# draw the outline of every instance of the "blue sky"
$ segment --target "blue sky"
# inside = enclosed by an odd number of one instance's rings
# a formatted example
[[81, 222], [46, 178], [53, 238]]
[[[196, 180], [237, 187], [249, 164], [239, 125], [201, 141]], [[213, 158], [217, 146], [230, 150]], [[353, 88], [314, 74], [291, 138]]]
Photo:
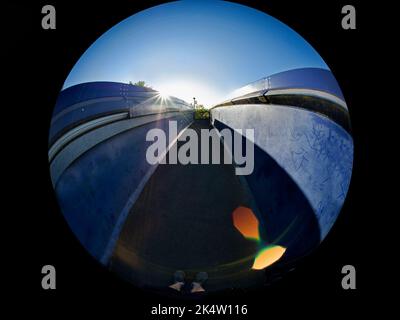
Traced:
[[287, 26], [267, 14], [242, 5], [227, 2], [186, 0], [159, 5], [131, 16], [109, 30], [93, 43], [77, 62], [64, 83], [64, 88], [83, 82], [96, 81], [116, 81], [125, 82], [143, 80], [155, 89], [191, 102], [192, 97], [196, 97], [199, 102], [209, 106], [222, 100], [234, 90], [248, 83], [277, 72], [299, 67], [319, 67], [329, 69], [315, 50], [299, 35]]

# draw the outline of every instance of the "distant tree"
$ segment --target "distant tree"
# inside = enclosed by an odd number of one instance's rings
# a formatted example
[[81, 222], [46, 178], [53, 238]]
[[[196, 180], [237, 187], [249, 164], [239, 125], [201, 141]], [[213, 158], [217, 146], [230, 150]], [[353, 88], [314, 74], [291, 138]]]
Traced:
[[202, 104], [198, 104], [195, 109], [195, 119], [209, 119], [210, 115], [209, 110], [205, 108]]
[[134, 85], [142, 87], [148, 87], [145, 82], [146, 81], [141, 80], [139, 82], [138, 80], [135, 84], [134, 82]]

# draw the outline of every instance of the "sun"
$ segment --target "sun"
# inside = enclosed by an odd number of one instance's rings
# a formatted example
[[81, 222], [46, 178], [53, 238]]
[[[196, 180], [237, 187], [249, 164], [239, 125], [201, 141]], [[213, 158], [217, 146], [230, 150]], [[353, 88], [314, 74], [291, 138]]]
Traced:
[[180, 79], [169, 79], [166, 81], [160, 82], [154, 81], [154, 88], [156, 88], [159, 93], [160, 98], [167, 98], [175, 97], [183, 100], [189, 103], [193, 102], [193, 97], [195, 97], [198, 102], [206, 106], [210, 106], [221, 100], [220, 94], [216, 92], [211, 86], [206, 83], [199, 80], [196, 80], [182, 76]]
[[170, 96], [170, 95], [166, 90], [160, 89], [162, 90], [158, 90], [158, 91], [160, 98], [164, 100], [169, 98]]

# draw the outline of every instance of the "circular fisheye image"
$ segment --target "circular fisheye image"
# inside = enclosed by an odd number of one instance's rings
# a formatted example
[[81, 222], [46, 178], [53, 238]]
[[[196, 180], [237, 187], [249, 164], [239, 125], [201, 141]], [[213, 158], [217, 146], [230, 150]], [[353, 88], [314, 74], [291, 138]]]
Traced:
[[244, 288], [266, 284], [294, 268], [300, 259], [316, 249], [335, 223], [348, 191], [352, 171], [353, 147], [348, 109], [341, 90], [331, 71], [320, 56], [301, 36], [284, 24], [267, 14], [239, 4], [215, 1], [181, 1], [160, 5], [130, 16], [106, 32], [87, 49], [68, 75], [56, 102], [50, 125], [48, 154], [51, 178], [59, 206], [70, 228], [86, 250], [105, 267], [136, 286], [156, 291], [185, 292], [193, 295], [233, 288]]

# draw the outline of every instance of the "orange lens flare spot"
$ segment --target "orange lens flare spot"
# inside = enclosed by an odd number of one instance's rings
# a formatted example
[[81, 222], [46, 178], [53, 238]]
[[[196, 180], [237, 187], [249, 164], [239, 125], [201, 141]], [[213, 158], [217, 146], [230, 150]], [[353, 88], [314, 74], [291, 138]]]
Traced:
[[280, 259], [284, 254], [286, 250], [286, 248], [280, 246], [274, 245], [270, 246], [268, 246], [260, 251], [259, 252], [256, 257], [253, 264], [252, 269], [257, 270], [261, 270], [271, 265]]
[[257, 240], [261, 239], [260, 238], [259, 231], [259, 223], [257, 218], [251, 209], [244, 207], [240, 206], [234, 210], [232, 214], [233, 219], [233, 223], [237, 230], [246, 238]]

